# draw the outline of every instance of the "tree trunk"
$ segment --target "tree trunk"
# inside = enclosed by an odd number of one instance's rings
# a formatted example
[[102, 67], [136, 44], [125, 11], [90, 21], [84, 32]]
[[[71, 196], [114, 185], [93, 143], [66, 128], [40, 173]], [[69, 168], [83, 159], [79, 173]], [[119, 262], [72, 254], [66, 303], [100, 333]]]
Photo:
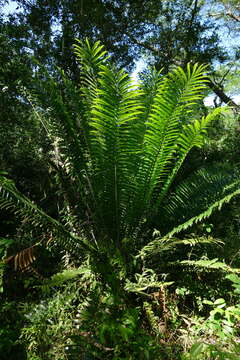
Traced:
[[221, 100], [221, 101], [230, 106], [237, 112], [239, 112], [240, 108], [240, 106], [233, 101], [230, 97], [225, 94], [222, 88], [217, 85], [211, 80], [209, 80], [208, 85], [213, 91]]

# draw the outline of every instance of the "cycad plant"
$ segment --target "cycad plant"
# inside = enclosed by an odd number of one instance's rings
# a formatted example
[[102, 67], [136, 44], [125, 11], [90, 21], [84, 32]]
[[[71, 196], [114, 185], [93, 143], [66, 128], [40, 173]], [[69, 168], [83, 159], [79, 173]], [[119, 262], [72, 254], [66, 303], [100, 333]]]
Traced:
[[[234, 172], [202, 169], [188, 178], [181, 184], [172, 186], [178, 172], [191, 149], [203, 145], [207, 129], [214, 118], [219, 115], [220, 109], [214, 110], [205, 117], [195, 118], [195, 106], [203, 97], [203, 91], [207, 84], [206, 67], [202, 65], [188, 65], [185, 71], [178, 67], [166, 76], [162, 76], [160, 72], [153, 71], [151, 77], [136, 86], [126, 72], [118, 69], [111, 64], [103, 48], [98, 42], [92, 45], [87, 41], [75, 44], [75, 52], [80, 65], [81, 76], [79, 86], [75, 86], [62, 71], [58, 80], [45, 74], [44, 79], [39, 83], [34, 95], [28, 96], [33, 108], [33, 112], [42, 124], [52, 144], [52, 150], [49, 154], [49, 162], [57, 177], [62, 201], [59, 213], [54, 219], [18, 191], [13, 182], [3, 174], [0, 179], [1, 207], [14, 209], [17, 215], [51, 235], [53, 241], [69, 252], [81, 254], [85, 252], [91, 256], [96, 264], [106, 261], [104, 265], [108, 267], [113, 258], [121, 259], [125, 264], [129, 264], [135, 255], [145, 256], [157, 251], [170, 244], [175, 234], [184, 230], [207, 217], [235, 195], [240, 193], [240, 180]], [[160, 235], [152, 240], [153, 219], [157, 219]]]

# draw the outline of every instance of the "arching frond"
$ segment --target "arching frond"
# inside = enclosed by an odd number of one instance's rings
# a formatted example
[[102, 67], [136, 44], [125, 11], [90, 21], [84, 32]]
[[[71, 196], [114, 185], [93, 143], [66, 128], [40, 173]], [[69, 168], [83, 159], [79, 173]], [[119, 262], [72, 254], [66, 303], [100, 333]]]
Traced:
[[237, 184], [238, 188], [238, 189], [225, 196], [221, 197], [221, 199], [217, 201], [216, 201], [212, 204], [204, 211], [198, 215], [189, 219], [189, 220], [178, 226], [171, 231], [167, 236], [171, 236], [182, 231], [187, 229], [193, 225], [194, 224], [198, 223], [207, 218], [211, 216], [212, 213], [216, 210], [220, 210], [224, 204], [225, 204], [231, 201], [234, 196], [240, 195], [239, 183]]
[[197, 236], [195, 235], [191, 237], [191, 236], [188, 237], [183, 239], [179, 239], [175, 237], [169, 236], [167, 233], [167, 235], [161, 238], [157, 238], [152, 241], [148, 244], [142, 248], [137, 257], [143, 258], [174, 249], [175, 248], [180, 245], [189, 246], [193, 247], [194, 246], [205, 244], [220, 245], [223, 243], [221, 240], [214, 238], [210, 236], [207, 237], [203, 236]]
[[51, 230], [63, 247], [67, 249], [79, 248], [86, 249], [90, 251], [94, 250], [93, 246], [85, 239], [77, 236], [68, 231], [60, 222], [48, 215], [41, 209], [39, 207], [18, 191], [13, 181], [6, 178], [0, 175], [0, 208], [5, 209], [11, 210], [21, 218], [30, 223], [34, 226]]
[[216, 258], [214, 259], [208, 259], [206, 260], [202, 259], [194, 261], [188, 260], [186, 260], [178, 262], [178, 264], [180, 264], [184, 266], [191, 266], [197, 268], [195, 269], [212, 270], [220, 270], [224, 272], [231, 273], [235, 273], [239, 274], [240, 273], [240, 269], [231, 267], [225, 263], [218, 260], [220, 259]]
[[201, 147], [204, 142], [207, 130], [213, 120], [222, 112], [222, 108], [217, 108], [199, 121], [200, 120], [196, 120], [192, 123], [184, 125], [182, 132], [178, 138], [178, 142], [176, 154], [176, 161], [172, 170], [167, 177], [162, 188], [157, 196], [156, 201], [155, 209], [157, 210], [162, 201], [166, 195], [177, 173], [181, 167], [186, 157], [190, 150], [194, 147]]
[[[164, 223], [168, 223], [168, 226], [172, 226], [172, 230], [167, 233], [163, 238], [164, 239], [171, 239], [177, 234], [189, 228], [195, 224], [211, 216], [214, 211], [220, 210], [222, 206], [230, 201], [234, 197], [240, 194], [240, 180], [238, 172], [229, 172], [220, 167], [210, 168], [212, 169], [200, 169], [188, 179], [182, 182], [169, 197], [168, 200], [160, 212], [159, 215], [162, 220], [162, 227], [164, 230]], [[141, 250], [141, 254], [148, 254], [152, 251], [154, 252], [161, 251], [161, 245], [163, 240], [161, 239], [154, 239]]]
[[236, 191], [238, 191], [240, 186], [240, 179], [238, 170], [233, 171], [229, 166], [225, 167], [221, 165], [216, 165], [209, 168], [203, 168], [198, 170], [178, 185], [174, 191], [168, 198], [168, 200], [162, 209], [161, 214], [170, 220], [172, 217], [175, 226], [185, 223], [187, 219], [195, 217], [209, 209], [209, 213], [206, 213], [206, 217], [211, 215], [212, 211], [215, 209], [221, 209], [222, 204], [231, 200], [231, 198], [237, 194]]

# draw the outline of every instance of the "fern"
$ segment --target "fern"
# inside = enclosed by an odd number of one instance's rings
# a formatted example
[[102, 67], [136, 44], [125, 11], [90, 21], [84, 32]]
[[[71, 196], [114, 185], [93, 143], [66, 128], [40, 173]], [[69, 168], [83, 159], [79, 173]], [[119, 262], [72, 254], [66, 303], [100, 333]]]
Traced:
[[163, 205], [162, 216], [170, 217], [175, 216], [179, 219], [174, 221], [174, 225], [182, 223], [186, 220], [190, 213], [192, 216], [199, 213], [211, 204], [220, 201], [224, 195], [232, 194], [236, 190], [239, 188], [239, 174], [237, 170], [233, 170], [227, 166], [223, 166], [219, 164], [208, 168], [203, 168], [198, 170], [179, 184], [175, 189], [173, 193], [169, 195], [167, 203]]
[[145, 246], [143, 247], [137, 256], [137, 258], [139, 257], [144, 258], [148, 256], [162, 252], [171, 250], [180, 245], [191, 246], [195, 246], [203, 244], [209, 244], [220, 245], [222, 244], [221, 240], [208, 236], [208, 237], [194, 235], [194, 237], [190, 237], [182, 239], [179, 239], [175, 237], [169, 236], [169, 234], [167, 234], [167, 235], [161, 238], [157, 238], [150, 242]]
[[49, 279], [44, 282], [44, 288], [55, 286], [59, 286], [68, 281], [76, 278], [83, 274], [87, 273], [90, 275], [91, 275], [91, 271], [89, 268], [85, 268], [81, 267], [79, 268], [74, 268], [66, 269], [61, 272], [54, 275]]
[[205, 260], [203, 259], [195, 261], [187, 260], [185, 260], [178, 263], [184, 266], [191, 266], [197, 268], [207, 270], [205, 269], [214, 270], [219, 270], [230, 273], [240, 273], [240, 269], [234, 268], [231, 267], [215, 258], [216, 259]]
[[158, 280], [157, 276], [153, 270], [151, 269], [146, 269], [140, 274], [135, 274], [135, 276], [136, 282], [134, 283], [127, 279], [125, 286], [125, 290], [139, 294], [140, 294], [151, 297], [152, 295], [147, 293], [149, 290], [158, 289], [160, 288], [169, 286], [173, 284], [173, 282], [163, 282]]
[[[45, 73], [44, 79], [29, 99], [32, 105], [34, 114], [43, 126], [52, 144], [52, 151], [49, 155], [49, 162], [58, 175], [64, 207], [58, 219], [54, 219], [19, 192], [13, 183], [3, 174], [0, 180], [1, 207], [14, 210], [17, 215], [34, 225], [50, 230], [54, 235], [54, 239], [63, 247], [75, 253], [85, 251], [94, 255], [97, 263], [99, 254], [107, 254], [108, 259], [117, 254], [127, 262], [126, 239], [132, 252], [139, 251], [140, 256], [147, 256], [152, 251], [163, 251], [171, 246], [187, 243], [212, 242], [216, 240], [199, 238], [180, 241], [172, 237], [209, 216], [240, 193], [238, 174], [229, 174], [224, 168], [219, 175], [208, 169], [200, 170], [174, 189], [172, 185], [185, 159], [193, 147], [202, 147], [208, 128], [215, 117], [222, 111], [218, 109], [199, 119], [194, 118], [195, 105], [203, 98], [203, 91], [207, 85], [206, 67], [198, 64], [187, 66], [186, 72], [178, 67], [166, 76], [155, 71], [137, 87], [133, 85], [128, 74], [112, 65], [103, 47], [99, 42], [92, 44], [87, 40], [75, 45], [75, 53], [80, 65], [80, 88], [76, 87], [61, 70], [55, 79]], [[155, 217], [159, 217], [160, 229], [163, 238], [151, 239], [147, 235]], [[63, 221], [67, 215], [73, 221]]]

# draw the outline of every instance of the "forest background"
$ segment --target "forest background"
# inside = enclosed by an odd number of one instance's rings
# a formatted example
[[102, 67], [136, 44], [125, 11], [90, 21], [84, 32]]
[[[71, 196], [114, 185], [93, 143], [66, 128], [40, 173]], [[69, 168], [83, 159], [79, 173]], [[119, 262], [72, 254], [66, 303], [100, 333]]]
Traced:
[[[61, 150], [50, 142], [38, 115], [46, 114], [55, 106], [54, 97], [60, 96], [69, 115], [75, 116], [75, 94], [70, 85], [77, 89], [82, 86], [81, 67], [74, 52], [76, 39], [93, 43], [99, 40], [109, 54], [116, 72], [123, 67], [137, 82], [137, 76], [148, 89], [155, 83], [161, 68], [163, 76], [179, 66], [186, 71], [188, 63], [208, 65], [208, 86], [203, 89], [203, 99], [198, 99], [194, 114], [199, 118], [208, 115], [214, 109], [224, 109], [212, 123], [204, 143], [189, 153], [173, 185], [174, 190], [181, 181], [187, 181], [195, 171], [211, 171], [210, 181], [197, 172], [199, 186], [206, 187], [197, 195], [189, 192], [187, 209], [180, 206], [174, 216], [160, 220], [156, 217], [149, 222], [146, 234], [152, 239], [160, 237], [169, 230], [179, 225], [181, 216], [195, 215], [195, 207], [204, 210], [203, 198], [219, 200], [215, 194], [223, 186], [230, 186], [225, 176], [239, 177], [240, 28], [240, 9], [238, 1], [196, 0], [159, 1], [91, 0], [28, 0], [10, 1], [0, 0], [0, 162], [1, 176], [16, 184], [16, 188], [55, 220], [74, 228], [75, 214], [68, 209], [63, 178], [66, 164], [61, 165]], [[124, 276], [114, 279], [114, 286], [95, 259], [95, 269], [90, 254], [78, 252], [74, 245], [65, 246], [49, 228], [32, 222], [28, 212], [23, 218], [20, 210], [16, 212], [4, 202], [0, 214], [0, 248], [1, 264], [0, 359], [96, 359], [105, 357], [111, 359], [187, 359], [238, 359], [240, 355], [239, 342], [240, 307], [238, 298], [240, 289], [239, 266], [239, 237], [240, 231], [239, 198], [235, 197], [218, 212], [214, 212], [178, 235], [173, 241], [186, 240], [186, 246], [174, 244], [159, 254], [152, 253], [150, 259], [141, 267], [135, 264], [127, 272], [129, 298], [115, 291], [113, 286], [121, 288]], [[121, 269], [120, 257], [116, 257], [107, 270]], [[137, 254], [137, 247], [126, 240], [126, 252]], [[84, 208], [79, 216], [90, 222], [88, 209]], [[51, 78], [58, 84], [53, 91]], [[86, 223], [81, 223], [85, 232]]]

